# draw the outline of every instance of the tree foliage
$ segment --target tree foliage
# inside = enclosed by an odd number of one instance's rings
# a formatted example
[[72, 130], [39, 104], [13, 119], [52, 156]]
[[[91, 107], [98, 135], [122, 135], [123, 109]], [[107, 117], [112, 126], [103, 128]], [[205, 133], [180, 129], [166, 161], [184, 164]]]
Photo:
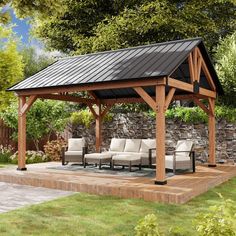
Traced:
[[[210, 49], [217, 44], [220, 38], [232, 33], [235, 29], [235, 21], [236, 17], [235, 13], [236, 5], [234, 0], [208, 0], [204, 1], [184, 0], [180, 1], [174, 0], [126, 0], [122, 1], [88, 0], [83, 1], [69, 0], [59, 0], [63, 1], [61, 13], [56, 11], [52, 14], [41, 18], [34, 14], [35, 31], [36, 35], [46, 42], [46, 45], [50, 48], [73, 54], [77, 54], [114, 49], [151, 43], [191, 37], [201, 36], [207, 44]], [[28, 15], [35, 13], [34, 11], [28, 9]], [[24, 7], [19, 10], [19, 5], [14, 5], [19, 11], [23, 11]]]
[[45, 54], [37, 55], [35, 48], [31, 47], [27, 47], [25, 46], [20, 52], [22, 56], [24, 65], [24, 77], [26, 78], [31, 76], [36, 73], [42, 69], [46, 67], [54, 61], [54, 60], [52, 57], [48, 56]]
[[221, 98], [221, 102], [226, 104], [232, 106], [236, 107], [236, 30], [232, 35], [227, 37], [223, 40], [222, 39], [220, 43], [216, 49], [216, 55], [215, 53], [216, 63], [216, 69], [218, 73], [219, 78], [223, 86], [225, 95]]
[[[47, 136], [49, 141], [50, 135], [51, 137], [52, 132], [59, 132], [63, 131], [67, 123], [67, 119], [69, 115], [67, 111], [65, 103], [61, 102], [51, 101], [47, 101], [37, 100], [30, 109], [27, 113], [27, 127], [26, 134], [28, 140], [33, 140], [34, 143], [37, 150], [39, 149], [38, 145], [41, 138]], [[0, 113], [0, 116], [8, 126], [14, 129], [13, 137], [16, 139], [17, 137], [18, 121], [17, 102], [12, 102], [10, 106], [3, 112]]]
[[9, 93], [5, 91], [6, 89], [23, 78], [23, 68], [24, 66], [22, 62], [22, 57], [18, 51], [17, 49], [18, 41], [17, 37], [15, 35], [12, 31], [12, 27], [8, 26], [8, 27], [0, 24], [0, 110], [4, 109], [9, 105], [11, 100], [14, 96], [12, 93]]

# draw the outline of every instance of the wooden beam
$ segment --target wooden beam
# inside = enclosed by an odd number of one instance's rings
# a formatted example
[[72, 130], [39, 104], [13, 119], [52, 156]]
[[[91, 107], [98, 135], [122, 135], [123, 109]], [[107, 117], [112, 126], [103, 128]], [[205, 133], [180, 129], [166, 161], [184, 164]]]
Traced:
[[194, 98], [194, 100], [195, 104], [199, 106], [202, 110], [208, 114], [211, 112], [209, 110], [198, 98]]
[[173, 96], [176, 90], [176, 88], [171, 88], [167, 96], [166, 95], [165, 104], [165, 110], [167, 110], [173, 98]]
[[156, 110], [156, 179], [155, 183], [158, 184], [162, 185], [167, 183], [166, 179], [165, 168], [165, 117], [165, 85], [160, 85], [156, 86], [156, 105], [157, 103]]
[[197, 71], [196, 79], [199, 83], [200, 79], [201, 72], [202, 62], [202, 58], [200, 57], [198, 58]]
[[88, 106], [95, 119], [96, 119], [98, 115], [91, 104], [88, 104]]
[[92, 91], [87, 91], [87, 92], [93, 99], [98, 100], [98, 98], [94, 91], [90, 90]]
[[194, 78], [193, 82], [197, 80], [197, 72], [198, 58], [198, 50], [197, 52], [196, 48], [194, 48], [193, 53], [193, 60], [194, 74]]
[[45, 99], [56, 100], [72, 102], [79, 103], [90, 104], [94, 104], [97, 102], [94, 99], [82, 98], [70, 95], [66, 95], [52, 94], [44, 94], [36, 96], [39, 98]]
[[100, 100], [102, 104], [112, 105], [122, 103], [145, 103], [145, 102], [142, 98], [138, 98], [134, 97], [135, 98], [126, 98], [110, 99], [102, 99]]
[[19, 102], [18, 105], [18, 166], [17, 170], [26, 170], [26, 165], [25, 167], [26, 161], [25, 162], [26, 151], [26, 112], [23, 113], [21, 112], [23, 108], [26, 103], [26, 97], [24, 96], [19, 96], [18, 101]]
[[214, 111], [215, 107], [215, 99], [210, 98], [211, 102], [210, 101], [213, 111], [213, 115], [211, 112], [208, 117], [209, 135], [209, 161], [208, 159], [209, 165], [210, 167], [214, 167], [216, 166], [215, 149], [215, 115]]
[[199, 90], [199, 94], [205, 96], [205, 97], [216, 98], [217, 95], [215, 91], [213, 91], [200, 87]]
[[100, 152], [101, 151], [102, 135], [102, 121], [101, 108], [101, 104], [98, 104], [97, 107], [96, 125], [96, 133], [95, 131], [96, 135], [96, 152]]
[[114, 81], [97, 83], [93, 83], [84, 85], [62, 86], [56, 87], [46, 88], [30, 89], [24, 90], [20, 90], [14, 91], [19, 95], [27, 95], [25, 96], [33, 95], [48, 94], [66, 92], [74, 92], [87, 91], [100, 90], [113, 89], [126, 88], [130, 88], [144, 86], [155, 86], [161, 78], [156, 78], [150, 79], [152, 78], [147, 78], [145, 79], [141, 79], [134, 81], [121, 81], [123, 82]]
[[28, 100], [24, 105], [21, 110], [22, 115], [23, 114], [27, 112], [30, 108], [37, 98], [37, 95], [33, 95], [31, 96], [30, 96]]
[[215, 100], [211, 98], [208, 98], [209, 108], [210, 113], [213, 115], [214, 115], [215, 111], [214, 112], [215, 106]]
[[181, 81], [171, 78], [169, 78], [168, 81], [168, 85], [171, 87], [173, 87], [180, 90], [191, 92], [193, 92], [193, 85], [185, 82]]
[[195, 81], [195, 79], [194, 68], [192, 54], [194, 53], [190, 53], [188, 57], [189, 70], [190, 74], [190, 80], [193, 85], [193, 81]]
[[101, 114], [102, 119], [103, 119], [112, 106], [113, 105], [107, 105], [103, 110]]
[[141, 96], [143, 100], [155, 111], [156, 109], [156, 103], [148, 93], [141, 87], [136, 87], [132, 88], [140, 95], [140, 98]]
[[202, 61], [202, 68], [205, 75], [210, 86], [213, 91], [216, 91], [216, 87], [209, 71], [202, 55], [200, 50], [198, 49], [200, 48], [196, 48], [197, 51], [199, 56], [201, 57]]

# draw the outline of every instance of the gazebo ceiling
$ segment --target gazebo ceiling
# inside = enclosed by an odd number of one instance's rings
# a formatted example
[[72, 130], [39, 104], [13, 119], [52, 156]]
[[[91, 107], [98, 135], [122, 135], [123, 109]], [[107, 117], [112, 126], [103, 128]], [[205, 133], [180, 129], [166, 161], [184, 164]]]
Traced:
[[[221, 95], [223, 91], [214, 68], [208, 55], [205, 46], [200, 38], [194, 39], [181, 40], [142, 46], [117, 50], [84, 55], [80, 56], [64, 58], [61, 59], [30, 77], [9, 88], [8, 91], [16, 91], [39, 90], [47, 88], [73, 87], [79, 85], [92, 85], [100, 83], [104, 84], [110, 82], [116, 83], [122, 81], [137, 81], [140, 79], [152, 79], [169, 76], [177, 80], [190, 83], [190, 75], [187, 57], [192, 52], [195, 47], [198, 47], [207, 66], [210, 74], [216, 86], [216, 92]], [[114, 89], [98, 90], [94, 91], [97, 97], [102, 99], [109, 98], [119, 98], [138, 97], [138, 94], [131, 88], [112, 88]], [[210, 86], [204, 73], [201, 70], [199, 84], [203, 88], [209, 89]], [[155, 95], [155, 87], [146, 87], [145, 90], [151, 96]], [[176, 94], [181, 94], [181, 90], [176, 90]], [[168, 92], [168, 87], [165, 91]]]

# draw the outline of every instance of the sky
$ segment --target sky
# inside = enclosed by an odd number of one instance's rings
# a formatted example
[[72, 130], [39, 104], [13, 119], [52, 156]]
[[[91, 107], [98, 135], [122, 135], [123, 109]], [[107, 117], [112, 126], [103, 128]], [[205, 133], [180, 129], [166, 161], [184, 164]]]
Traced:
[[25, 19], [18, 19], [14, 13], [12, 9], [11, 11], [12, 21], [12, 23], [16, 25], [13, 29], [16, 34], [21, 38], [23, 44], [29, 44], [30, 42], [30, 32], [29, 32], [31, 27], [27, 20]]

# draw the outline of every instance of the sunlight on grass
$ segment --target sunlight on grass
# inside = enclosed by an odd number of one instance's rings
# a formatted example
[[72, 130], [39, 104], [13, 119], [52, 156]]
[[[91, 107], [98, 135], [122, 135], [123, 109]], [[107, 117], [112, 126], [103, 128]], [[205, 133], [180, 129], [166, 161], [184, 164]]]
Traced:
[[92, 195], [81, 193], [77, 193], [71, 196], [29, 207], [6, 213], [0, 215], [0, 235], [12, 235], [16, 236], [21, 235], [84, 235], [95, 236], [111, 235], [115, 236], [126, 235], [134, 235], [134, 229], [139, 219], [150, 213], [154, 213], [157, 217], [162, 231], [164, 235], [168, 235], [168, 231], [171, 226], [180, 226], [184, 228], [186, 235], [197, 235], [192, 226], [192, 221], [197, 213], [206, 211], [209, 206], [220, 202], [217, 192], [222, 193], [225, 198], [236, 199], [236, 178], [235, 178], [207, 192], [184, 205], [169, 205], [150, 202], [146, 202], [142, 200], [126, 199], [121, 199], [114, 197], [109, 197]]

